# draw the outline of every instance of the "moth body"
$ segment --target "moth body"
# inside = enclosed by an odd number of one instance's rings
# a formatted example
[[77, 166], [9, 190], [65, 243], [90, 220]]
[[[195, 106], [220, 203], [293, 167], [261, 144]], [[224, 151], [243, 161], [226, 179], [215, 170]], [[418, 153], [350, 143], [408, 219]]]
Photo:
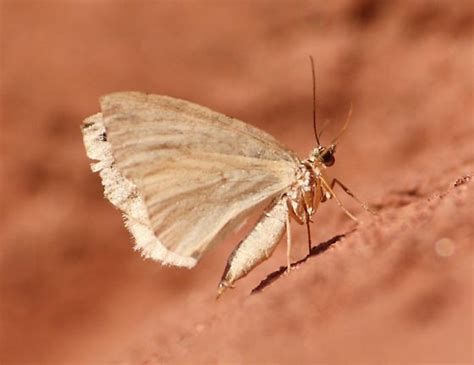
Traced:
[[252, 230], [240, 244], [234, 249], [229, 258], [221, 280], [218, 287], [218, 297], [228, 288], [231, 288], [236, 281], [246, 275], [255, 267], [263, 261], [271, 256], [277, 244], [278, 244], [285, 232], [288, 213], [287, 197], [283, 197], [273, 202], [264, 212], [258, 222]]
[[295, 183], [284, 193], [269, 206], [250, 233], [234, 250], [230, 256], [218, 287], [218, 297], [228, 288], [232, 288], [235, 281], [245, 276], [255, 267], [270, 256], [281, 239], [287, 228], [289, 230], [290, 215], [298, 224], [309, 224], [320, 203], [332, 197], [322, 184], [323, 175], [321, 171], [329, 167], [318, 157], [330, 153], [332, 158], [325, 158], [332, 166], [334, 159], [334, 146], [330, 150], [320, 146], [311, 152], [310, 157], [299, 164], [295, 177]]

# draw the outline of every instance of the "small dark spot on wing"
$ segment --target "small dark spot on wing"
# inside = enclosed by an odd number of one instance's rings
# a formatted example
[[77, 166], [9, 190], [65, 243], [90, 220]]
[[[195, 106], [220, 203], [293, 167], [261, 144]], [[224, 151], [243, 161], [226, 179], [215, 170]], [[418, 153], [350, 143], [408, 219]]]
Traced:
[[90, 123], [84, 123], [82, 127], [84, 129], [86, 129], [94, 125], [94, 123], [92, 122], [88, 122]]

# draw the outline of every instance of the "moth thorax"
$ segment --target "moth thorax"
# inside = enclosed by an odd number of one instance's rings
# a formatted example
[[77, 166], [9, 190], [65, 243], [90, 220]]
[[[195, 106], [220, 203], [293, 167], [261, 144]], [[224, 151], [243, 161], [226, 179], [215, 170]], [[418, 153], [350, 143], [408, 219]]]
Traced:
[[316, 177], [313, 171], [313, 167], [309, 161], [305, 161], [299, 166], [299, 170], [297, 176], [297, 182], [288, 194], [290, 206], [290, 208], [300, 222], [304, 222], [308, 219], [307, 215], [312, 216], [313, 211], [316, 183]]
[[324, 150], [324, 147], [322, 146], [317, 146], [312, 150], [308, 159], [309, 161], [314, 162], [315, 162]]

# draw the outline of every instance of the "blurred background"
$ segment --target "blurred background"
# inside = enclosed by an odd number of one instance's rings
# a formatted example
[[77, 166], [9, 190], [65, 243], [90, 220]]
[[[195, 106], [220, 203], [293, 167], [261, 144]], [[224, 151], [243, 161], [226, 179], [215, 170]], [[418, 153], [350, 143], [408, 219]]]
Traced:
[[[1, 105], [0, 364], [9, 364], [314, 363], [442, 362], [470, 364], [473, 360], [473, 270], [472, 185], [468, 180], [473, 171], [473, 6], [471, 1], [398, 0], [270, 1], [114, 1], [2, 0], [0, 10], [1, 63], [0, 68]], [[166, 268], [135, 253], [118, 211], [104, 199], [99, 177], [90, 172], [79, 127], [83, 119], [99, 110], [98, 97], [113, 91], [135, 90], [183, 98], [235, 117], [271, 133], [304, 158], [313, 146], [310, 54], [316, 59], [318, 120], [331, 122], [323, 138], [327, 140], [338, 130], [350, 106], [354, 108], [351, 126], [341, 142], [332, 172], [381, 212], [378, 218], [369, 217], [341, 193], [340, 197], [364, 222], [357, 232], [256, 296], [247, 295], [265, 276], [286, 262], [283, 243], [272, 257], [217, 302], [213, 298], [228, 255], [243, 233], [236, 234], [211, 251], [194, 270]], [[323, 205], [315, 217], [313, 239], [316, 244], [355, 227], [332, 202]], [[294, 226], [294, 259], [306, 255], [305, 229]], [[439, 242], [448, 243], [448, 254], [439, 254]], [[463, 175], [465, 183], [453, 184]]]

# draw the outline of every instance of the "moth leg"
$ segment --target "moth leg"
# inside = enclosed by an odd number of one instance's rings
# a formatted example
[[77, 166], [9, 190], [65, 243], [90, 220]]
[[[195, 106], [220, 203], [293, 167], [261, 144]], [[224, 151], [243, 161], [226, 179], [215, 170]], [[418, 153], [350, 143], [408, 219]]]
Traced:
[[291, 215], [287, 214], [286, 223], [287, 247], [287, 272], [289, 273], [291, 270], [291, 250], [292, 244], [291, 233], [290, 216]]
[[331, 197], [334, 197], [338, 205], [345, 213], [348, 216], [353, 220], [356, 222], [359, 222], [359, 220], [351, 213], [347, 210], [331, 188], [324, 179], [321, 178], [321, 181], [324, 188], [326, 190], [331, 194]]
[[363, 209], [374, 215], [378, 214], [370, 208], [365, 202], [361, 200], [356, 196], [354, 195], [352, 191], [339, 180], [337, 178], [333, 178], [333, 179], [330, 184], [330, 188], [331, 186], [332, 190], [337, 183], [343, 190], [343, 191], [359, 203]]
[[308, 214], [306, 214], [306, 220], [305, 222], [307, 230], [308, 242], [308, 254], [311, 254], [312, 244], [311, 235], [310, 224], [311, 222]]
[[234, 282], [248, 274], [251, 270], [263, 261], [270, 257], [285, 232], [288, 218], [288, 208], [285, 196], [273, 202], [265, 211], [253, 229], [239, 245], [234, 250], [229, 258], [221, 280], [218, 287], [217, 298], [228, 288], [232, 286]]

